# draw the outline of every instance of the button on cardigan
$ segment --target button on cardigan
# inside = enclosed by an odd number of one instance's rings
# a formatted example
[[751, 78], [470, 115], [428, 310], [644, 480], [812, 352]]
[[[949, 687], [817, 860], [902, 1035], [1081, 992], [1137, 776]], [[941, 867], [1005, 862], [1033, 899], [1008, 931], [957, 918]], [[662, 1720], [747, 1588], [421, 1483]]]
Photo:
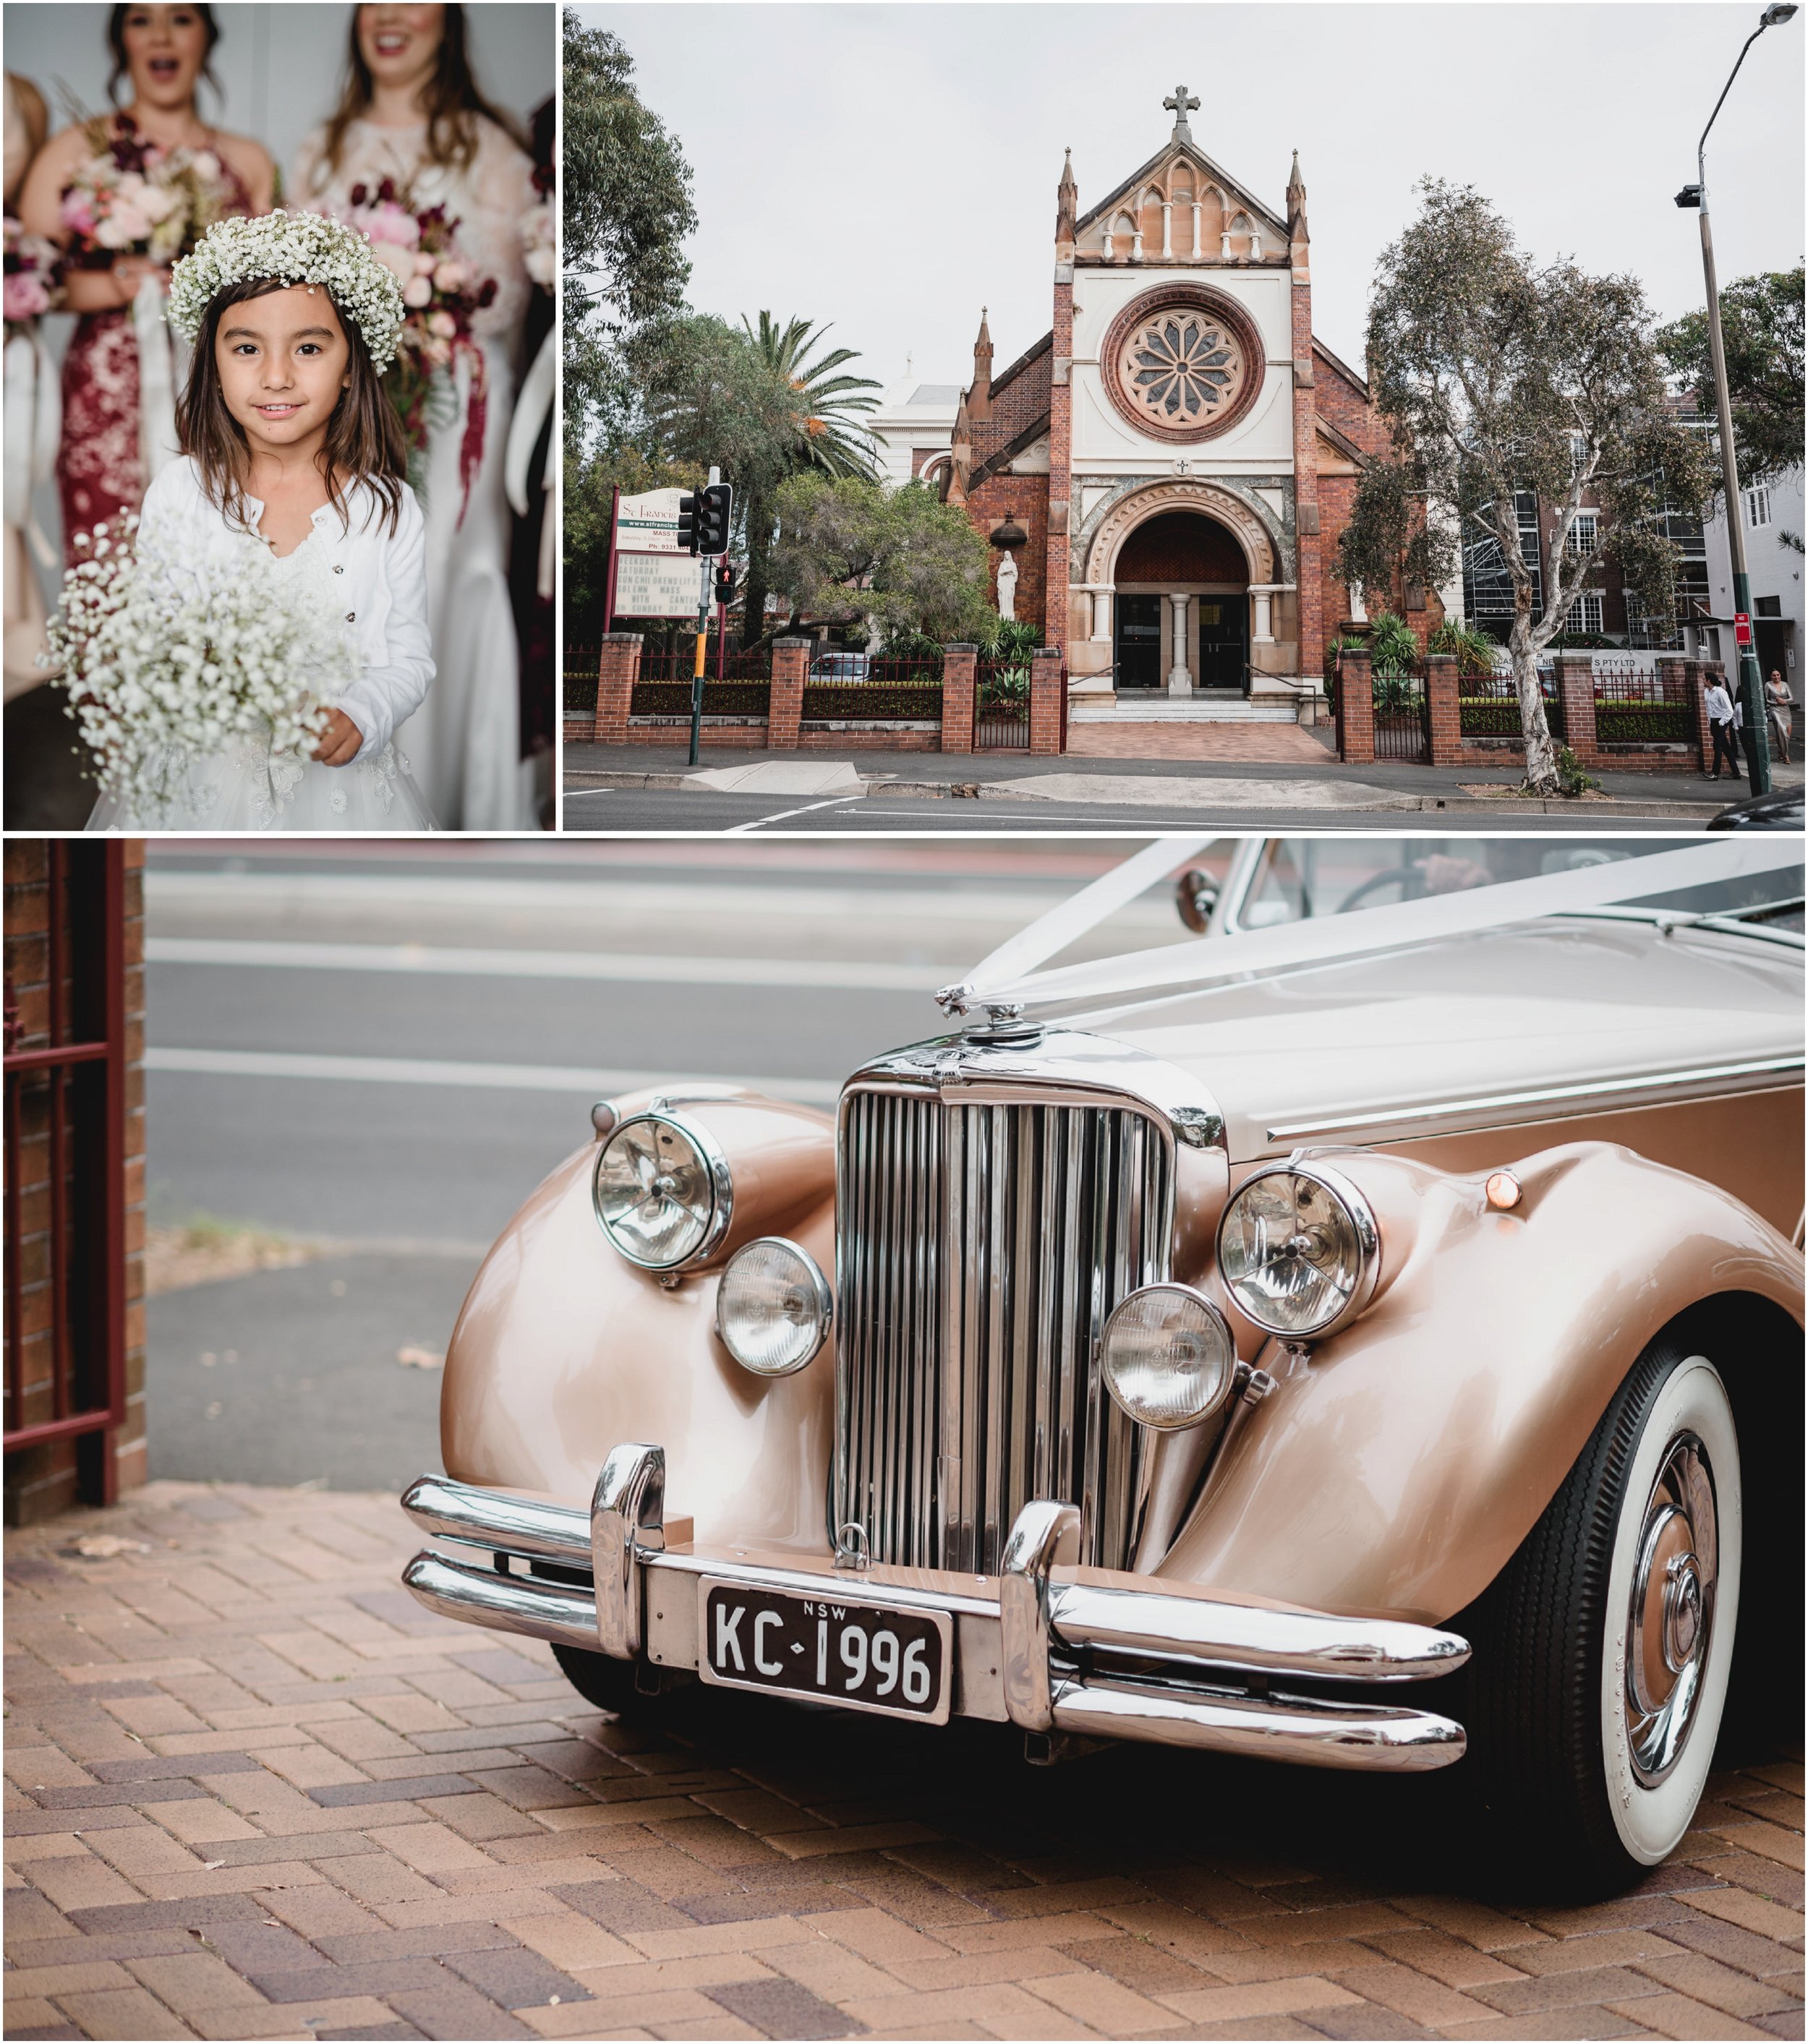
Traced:
[[[313, 513], [312, 522], [336, 574], [347, 577], [348, 623], [356, 623], [356, 675], [338, 696], [337, 705], [364, 736], [357, 759], [375, 758], [424, 698], [436, 672], [427, 624], [423, 513], [411, 489], [402, 486], [395, 532], [385, 530], [380, 500], [361, 482], [346, 490], [346, 519], [329, 504]], [[229, 526], [223, 513], [206, 500], [193, 460], [184, 456], [167, 464], [152, 482], [143, 502], [140, 536], [179, 566], [194, 562], [229, 568], [248, 546], [263, 551], [266, 544], [255, 531], [265, 508], [260, 500], [245, 496], [244, 528]]]

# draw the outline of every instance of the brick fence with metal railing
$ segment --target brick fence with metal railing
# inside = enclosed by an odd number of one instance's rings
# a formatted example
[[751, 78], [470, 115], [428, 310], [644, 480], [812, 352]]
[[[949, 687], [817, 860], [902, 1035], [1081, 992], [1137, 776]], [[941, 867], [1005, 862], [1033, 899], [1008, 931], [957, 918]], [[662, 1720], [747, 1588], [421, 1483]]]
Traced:
[[[1691, 772], [1706, 769], [1712, 749], [1701, 694], [1709, 678], [1722, 673], [1720, 665], [1660, 654], [1652, 659], [1562, 651], [1540, 664], [1541, 691], [1550, 735], [1587, 766]], [[1341, 760], [1365, 764], [1378, 757], [1418, 760], [1433, 766], [1516, 763], [1522, 751], [1521, 713], [1514, 677], [1502, 669], [1483, 676], [1461, 674], [1453, 656], [1425, 655], [1412, 674], [1375, 677], [1367, 650], [1345, 650], [1332, 694]]]
[[[1065, 728], [1059, 696], [1066, 686], [1057, 648], [1014, 660], [979, 660], [976, 646], [956, 643], [923, 656], [896, 659], [820, 645], [814, 639], [791, 638], [717, 663], [713, 655], [702, 701], [703, 740], [714, 749], [1061, 751]], [[567, 743], [674, 743], [690, 728], [693, 654], [648, 651], [640, 634], [614, 633], [599, 644], [565, 650], [564, 734]]]

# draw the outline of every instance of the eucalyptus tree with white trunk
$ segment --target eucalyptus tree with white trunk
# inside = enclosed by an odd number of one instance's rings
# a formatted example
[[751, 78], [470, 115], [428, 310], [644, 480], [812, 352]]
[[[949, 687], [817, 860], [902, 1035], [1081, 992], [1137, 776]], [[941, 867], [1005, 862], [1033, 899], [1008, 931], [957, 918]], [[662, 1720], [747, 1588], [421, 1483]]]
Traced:
[[[1565, 259], [1541, 267], [1517, 244], [1509, 224], [1477, 190], [1423, 179], [1421, 214], [1381, 256], [1368, 324], [1368, 363], [1372, 391], [1421, 501], [1454, 507], [1464, 534], [1494, 539], [1512, 588], [1513, 613], [1508, 643], [1521, 712], [1528, 790], [1544, 795], [1560, 792], [1559, 763], [1539, 687], [1537, 659], [1564, 628], [1576, 596], [1603, 559], [1614, 563], [1650, 616], [1671, 613], [1679, 550], [1667, 536], [1668, 515], [1699, 506], [1711, 484], [1698, 436], [1678, 422], [1641, 286], [1630, 276], [1592, 277]], [[1527, 494], [1555, 513], [1541, 615], [1537, 608], [1534, 565], [1522, 551], [1518, 500]], [[1445, 579], [1454, 544], [1445, 518], [1428, 518], [1414, 552], [1428, 582]], [[1571, 544], [1586, 498], [1596, 521], [1592, 548]], [[1391, 495], [1378, 478], [1371, 488], [1379, 511]]]

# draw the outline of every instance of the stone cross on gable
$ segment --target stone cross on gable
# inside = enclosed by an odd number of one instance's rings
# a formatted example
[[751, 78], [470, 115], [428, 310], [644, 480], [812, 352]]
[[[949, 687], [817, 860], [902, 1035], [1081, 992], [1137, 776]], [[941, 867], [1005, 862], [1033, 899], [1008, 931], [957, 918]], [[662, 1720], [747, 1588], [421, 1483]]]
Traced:
[[1187, 86], [1181, 84], [1177, 86], [1175, 93], [1163, 102], [1164, 110], [1174, 112], [1175, 117], [1174, 138], [1190, 141], [1191, 138], [1187, 117], [1189, 111], [1198, 110], [1202, 102], [1195, 96], [1190, 96]]

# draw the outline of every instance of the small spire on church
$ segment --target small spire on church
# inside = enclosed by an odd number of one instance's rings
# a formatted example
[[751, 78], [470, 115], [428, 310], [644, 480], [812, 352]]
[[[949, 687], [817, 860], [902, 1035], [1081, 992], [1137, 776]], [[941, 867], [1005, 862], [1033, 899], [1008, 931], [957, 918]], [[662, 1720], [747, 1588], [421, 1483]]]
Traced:
[[1077, 186], [1071, 169], [1071, 147], [1067, 149], [1064, 170], [1059, 186], [1056, 236], [1057, 243], [1071, 243], [1076, 232], [1077, 210]]
[[1293, 153], [1291, 171], [1286, 194], [1290, 240], [1303, 242], [1309, 239], [1306, 217], [1306, 192], [1301, 175], [1298, 153], [1296, 148]]
[[980, 421], [989, 417], [994, 349], [988, 328], [986, 308], [983, 308], [981, 321], [974, 345], [973, 376], [966, 406], [971, 420]]

